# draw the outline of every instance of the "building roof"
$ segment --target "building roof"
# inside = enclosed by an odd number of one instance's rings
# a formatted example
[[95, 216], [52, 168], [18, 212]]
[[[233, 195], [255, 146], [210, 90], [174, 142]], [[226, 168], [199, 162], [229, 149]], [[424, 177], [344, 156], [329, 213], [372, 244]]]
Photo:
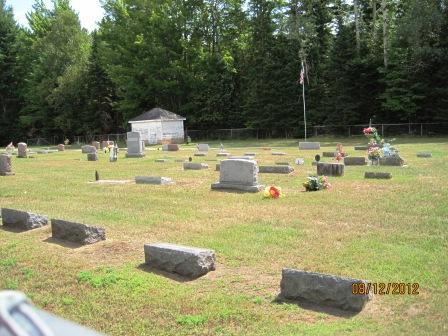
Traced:
[[156, 120], [185, 120], [185, 118], [172, 112], [165, 110], [161, 108], [154, 108], [128, 121], [131, 122], [143, 121]]

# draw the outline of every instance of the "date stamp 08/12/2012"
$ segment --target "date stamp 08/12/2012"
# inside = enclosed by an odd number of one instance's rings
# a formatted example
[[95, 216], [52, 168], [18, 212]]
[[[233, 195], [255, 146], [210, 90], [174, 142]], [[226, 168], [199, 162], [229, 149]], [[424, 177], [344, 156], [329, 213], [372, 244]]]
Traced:
[[419, 283], [381, 283], [383, 282], [376, 283], [372, 283], [368, 282], [366, 283], [361, 282], [357, 283], [352, 283], [352, 294], [357, 295], [366, 295], [370, 294], [381, 295], [419, 295]]

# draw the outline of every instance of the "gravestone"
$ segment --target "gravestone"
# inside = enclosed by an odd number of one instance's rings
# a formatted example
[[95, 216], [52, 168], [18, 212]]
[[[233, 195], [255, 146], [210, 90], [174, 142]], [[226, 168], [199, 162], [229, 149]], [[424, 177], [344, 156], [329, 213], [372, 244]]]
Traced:
[[86, 146], [82, 146], [81, 149], [83, 154], [96, 153], [97, 151], [95, 147], [90, 145], [84, 145]]
[[228, 157], [230, 154], [227, 152], [220, 152], [215, 156], [220, 157]]
[[321, 156], [326, 157], [330, 157], [332, 158], [336, 156], [338, 154], [335, 152], [323, 152], [323, 155]]
[[20, 158], [26, 158], [28, 157], [27, 150], [27, 144], [22, 142], [20, 143], [18, 143], [18, 152], [17, 157]]
[[15, 175], [12, 171], [11, 156], [10, 156], [6, 154], [1, 154], [0, 157], [0, 176], [8, 176]]
[[87, 160], [90, 161], [98, 161], [98, 155], [95, 151], [95, 153], [88, 153], [87, 156]]
[[257, 153], [253, 152], [248, 152], [243, 155], [245, 156], [252, 156], [252, 157], [257, 155]]
[[317, 175], [320, 176], [324, 175], [327, 176], [343, 176], [344, 174], [344, 166], [343, 164], [335, 163], [324, 163], [318, 162], [317, 165]]
[[391, 179], [392, 177], [391, 173], [379, 172], [365, 172], [365, 173], [364, 177], [368, 179]]
[[140, 132], [127, 132], [127, 150], [126, 157], [129, 158], [140, 158], [145, 156], [144, 149], [144, 142], [142, 141]]
[[88, 244], [92, 244], [102, 240], [106, 239], [105, 229], [74, 222], [64, 221], [66, 220], [51, 219], [52, 234], [52, 238], [64, 240], [75, 243], [84, 245]]
[[199, 152], [208, 152], [209, 150], [209, 145], [207, 144], [198, 144], [198, 148], [197, 146]]
[[155, 162], [158, 163], [162, 163], [169, 162], [169, 160], [168, 159], [158, 158], [160, 159], [156, 159]]
[[282, 152], [273, 152], [270, 154], [277, 156], [282, 156], [287, 154], [283, 152]]
[[60, 144], [57, 146], [57, 150], [60, 151], [65, 151], [65, 145], [64, 144]]
[[198, 152], [193, 154], [195, 155], [193, 156], [202, 157], [207, 156], [207, 153], [202, 152]]
[[100, 149], [100, 143], [97, 141], [92, 141], [91, 145], [94, 146], [97, 151]]
[[136, 176], [135, 179], [136, 184], [144, 184], [163, 185], [169, 185], [174, 184], [174, 183], [171, 178], [165, 177]]
[[320, 142], [299, 142], [299, 150], [319, 150], [320, 148]]
[[3, 226], [23, 230], [30, 230], [34, 229], [39, 228], [48, 224], [48, 217], [46, 216], [35, 214], [30, 212], [26, 212], [12, 209], [2, 208], [1, 210], [1, 214]]
[[289, 166], [290, 165], [289, 162], [275, 162], [276, 165], [284, 165]]
[[298, 165], [304, 165], [305, 161], [304, 158], [296, 158], [295, 163]]
[[144, 244], [145, 263], [151, 267], [157, 269], [171, 273], [175, 273], [188, 278], [195, 279], [208, 273], [215, 270], [215, 254], [213, 250], [178, 245], [163, 243], [157, 243], [153, 244]]
[[198, 170], [207, 169], [209, 168], [208, 164], [202, 163], [184, 162], [183, 165], [183, 169], [186, 170]]
[[363, 166], [367, 164], [366, 158], [364, 157], [355, 157], [349, 156], [351, 157], [345, 157], [344, 160], [344, 164], [347, 166]]
[[418, 152], [417, 155], [418, 158], [430, 158], [432, 157], [432, 153], [430, 152]]
[[237, 159], [221, 160], [220, 169], [220, 181], [211, 185], [211, 189], [216, 190], [221, 190], [223, 189], [228, 190], [250, 192], [258, 192], [264, 189], [264, 186], [258, 184], [258, 167], [256, 161], [252, 160]]
[[162, 151], [178, 151], [179, 149], [179, 148], [178, 144], [165, 144], [163, 145], [162, 146]]
[[379, 160], [379, 165], [384, 166], [403, 166], [404, 162], [404, 161], [400, 156], [396, 155], [392, 156], [384, 157], [381, 157]]
[[275, 166], [260, 166], [259, 169], [259, 173], [263, 173], [280, 174], [288, 174], [293, 172], [294, 170], [295, 169], [288, 165], [277, 165]]
[[369, 146], [354, 146], [355, 151], [356, 150], [367, 151], [368, 147]]
[[367, 302], [371, 299], [372, 294], [353, 294], [353, 284], [362, 284], [367, 287], [367, 280], [355, 279], [305, 271], [286, 268], [282, 270], [281, 291], [279, 297], [280, 300], [284, 299], [289, 300], [303, 300], [320, 305], [334, 307], [345, 310], [358, 312], [362, 310]]

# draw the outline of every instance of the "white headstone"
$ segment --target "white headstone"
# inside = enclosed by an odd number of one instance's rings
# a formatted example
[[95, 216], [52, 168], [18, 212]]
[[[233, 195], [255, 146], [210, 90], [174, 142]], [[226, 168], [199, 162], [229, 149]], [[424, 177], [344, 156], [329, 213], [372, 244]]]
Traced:
[[20, 158], [27, 158], [27, 144], [22, 142], [20, 143], [18, 143], [18, 153], [17, 157]]
[[201, 152], [208, 152], [209, 150], [209, 145], [207, 144], [198, 144], [198, 151]]

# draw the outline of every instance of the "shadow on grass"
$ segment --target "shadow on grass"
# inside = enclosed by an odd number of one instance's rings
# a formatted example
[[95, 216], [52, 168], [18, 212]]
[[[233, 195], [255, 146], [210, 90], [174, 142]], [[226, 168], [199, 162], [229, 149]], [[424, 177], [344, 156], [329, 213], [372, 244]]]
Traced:
[[169, 279], [182, 283], [189, 282], [196, 280], [198, 278], [191, 278], [179, 275], [180, 274], [171, 273], [157, 269], [154, 268], [144, 263], [142, 263], [136, 268], [138, 269], [145, 272], [151, 273], [162, 276]]
[[[212, 192], [224, 193], [239, 194], [256, 194], [257, 192], [246, 191], [234, 189], [211, 189]], [[259, 192], [261, 192], [260, 190]]]
[[44, 242], [52, 244], [59, 245], [59, 246], [71, 249], [76, 249], [84, 246], [84, 245], [77, 243], [67, 241], [63, 240], [56, 239], [52, 237], [50, 237], [42, 241]]
[[348, 311], [332, 307], [320, 305], [303, 299], [291, 300], [285, 299], [280, 296], [278, 296], [271, 302], [278, 305], [287, 304], [292, 304], [297, 306], [303, 309], [309, 310], [320, 313], [324, 313], [330, 315], [338, 317], [347, 318], [351, 318], [359, 314], [361, 311]]
[[[28, 229], [15, 227], [13, 227], [2, 225], [1, 228], [4, 231], [12, 233], [24, 233], [32, 230]], [[35, 230], [38, 228], [34, 229]]]

